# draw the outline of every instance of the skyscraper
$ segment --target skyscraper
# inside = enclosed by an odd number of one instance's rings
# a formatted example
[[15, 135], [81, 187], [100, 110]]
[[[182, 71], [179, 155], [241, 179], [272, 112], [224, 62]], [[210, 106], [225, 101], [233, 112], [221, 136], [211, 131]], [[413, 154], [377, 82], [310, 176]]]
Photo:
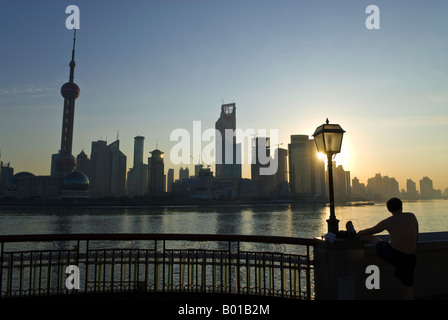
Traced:
[[174, 183], [174, 170], [175, 169], [171, 168], [169, 170], [168, 168], [167, 179], [167, 192], [172, 192], [172, 187]]
[[76, 170], [81, 172], [85, 174], [86, 176], [90, 178], [92, 174], [91, 173], [91, 162], [89, 158], [83, 149], [77, 156], [76, 161]]
[[378, 172], [374, 177], [369, 178], [366, 185], [367, 195], [370, 199], [377, 200], [386, 200], [392, 197], [396, 197], [400, 195], [399, 185], [395, 178], [391, 178], [387, 176], [383, 176]]
[[1, 197], [6, 194], [5, 193], [10, 182], [14, 174], [14, 169], [11, 167], [9, 161], [8, 163], [4, 165], [2, 160], [1, 162], [0, 160], [0, 197]]
[[91, 175], [90, 179], [91, 185], [91, 195], [95, 197], [116, 196], [123, 196], [125, 193], [126, 167], [126, 156], [119, 149], [119, 139], [109, 145], [107, 145], [106, 141], [100, 140], [92, 142], [91, 157]]
[[423, 199], [434, 199], [441, 198], [441, 190], [435, 190], [433, 186], [433, 182], [429, 177], [425, 176], [419, 181], [420, 189], [420, 198]]
[[282, 148], [279, 148], [274, 151], [274, 156], [277, 160], [278, 167], [277, 171], [274, 176], [275, 178], [275, 189], [277, 193], [283, 194], [287, 194], [288, 192], [288, 181], [287, 156], [288, 152], [287, 150]]
[[164, 180], [165, 178], [164, 169], [163, 152], [157, 149], [156, 149], [151, 152], [151, 158], [149, 170], [150, 170], [150, 178], [148, 191], [150, 195], [159, 195], [165, 192], [165, 187], [166, 185]]
[[335, 201], [345, 201], [350, 200], [351, 194], [350, 171], [344, 170], [342, 165], [336, 166], [336, 162], [333, 160], [333, 175], [334, 193], [334, 197]]
[[182, 166], [179, 170], [179, 181], [182, 181], [189, 178], [189, 168], [187, 167], [184, 169]]
[[74, 32], [72, 55], [71, 60], [69, 64], [70, 68], [69, 81], [61, 87], [61, 93], [64, 99], [62, 128], [61, 147], [58, 154], [53, 155], [52, 160], [52, 175], [56, 175], [60, 179], [62, 179], [75, 169], [76, 165], [76, 161], [72, 153], [73, 132], [75, 105], [75, 100], [80, 96], [80, 89], [74, 82], [74, 71], [76, 64], [74, 60], [75, 56], [76, 28]]
[[267, 195], [275, 190], [275, 175], [261, 175], [259, 170], [263, 167], [268, 167], [270, 163], [262, 164], [266, 159], [270, 157], [270, 139], [267, 137], [255, 137], [253, 141], [252, 159], [256, 160], [252, 160], [251, 169], [251, 180], [258, 182], [260, 195]]
[[416, 183], [410, 179], [407, 179], [406, 185], [407, 191], [407, 199], [414, 199], [412, 200], [418, 199], [418, 193], [416, 187]]
[[289, 175], [290, 191], [293, 196], [299, 196], [325, 198], [326, 197], [325, 184], [325, 176], [324, 161], [319, 159], [315, 147], [314, 140], [310, 139], [308, 135], [291, 135], [291, 144], [288, 144], [289, 160]]
[[236, 103], [231, 103], [221, 105], [221, 112], [220, 117], [215, 124], [215, 128], [220, 134], [220, 138], [215, 139], [216, 143], [215, 153], [216, 155], [216, 178], [232, 178], [241, 179], [242, 174], [241, 159], [238, 158], [241, 154], [239, 147], [236, 142], [235, 130], [236, 128]]
[[127, 183], [127, 191], [128, 195], [134, 196], [138, 195], [142, 195], [147, 192], [148, 180], [148, 166], [143, 163], [144, 143], [144, 136], [136, 136], [134, 139], [134, 155], [133, 168], [129, 169]]
[[366, 187], [364, 183], [360, 183], [360, 180], [356, 177], [355, 176], [352, 180], [351, 194], [354, 201], [355, 200], [363, 200], [367, 198], [367, 194]]

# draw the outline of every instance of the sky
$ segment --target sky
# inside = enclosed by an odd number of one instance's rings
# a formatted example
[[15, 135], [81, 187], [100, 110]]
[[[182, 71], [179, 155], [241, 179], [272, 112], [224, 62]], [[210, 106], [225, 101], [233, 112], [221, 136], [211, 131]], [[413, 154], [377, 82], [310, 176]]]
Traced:
[[[75, 82], [81, 88], [81, 95], [76, 101], [73, 150], [74, 157], [83, 150], [90, 156], [92, 141], [107, 140], [109, 144], [119, 137], [121, 150], [126, 154], [128, 167], [132, 167], [134, 136], [145, 136], [145, 160], [156, 147], [165, 152], [165, 168], [179, 168], [170, 163], [170, 151], [177, 142], [170, 141], [170, 134], [179, 127], [193, 133], [193, 121], [201, 121], [202, 131], [213, 127], [219, 116], [222, 103], [236, 102], [237, 127], [243, 129], [278, 130], [280, 148], [286, 148], [293, 134], [311, 135], [328, 118], [331, 123], [338, 123], [346, 131], [341, 152], [335, 160], [364, 184], [377, 173], [396, 178], [402, 190], [408, 178], [417, 183], [424, 176], [431, 177], [437, 190], [448, 188], [448, 21], [448, 2], [443, 0], [416, 1], [404, 0], [323, 0], [319, 1], [269, 0], [45, 1], [0, 1], [0, 141], [1, 161], [10, 162], [15, 172], [26, 171], [39, 175], [49, 175], [51, 155], [60, 149], [63, 100], [59, 88], [68, 80], [73, 34], [66, 26], [66, 6], [77, 5], [80, 11], [80, 28], [77, 32]], [[379, 29], [366, 29], [367, 7], [373, 4], [379, 8]], [[250, 178], [250, 171], [245, 168], [242, 175]]]

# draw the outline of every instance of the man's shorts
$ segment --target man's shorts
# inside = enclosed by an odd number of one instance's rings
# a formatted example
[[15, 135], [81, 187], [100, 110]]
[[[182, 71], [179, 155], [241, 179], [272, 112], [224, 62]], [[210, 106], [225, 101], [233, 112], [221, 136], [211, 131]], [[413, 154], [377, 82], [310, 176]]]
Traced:
[[390, 246], [389, 242], [385, 241], [381, 241], [376, 244], [376, 251], [379, 256], [384, 260], [390, 264], [395, 267], [394, 275], [400, 280], [403, 285], [408, 286], [412, 286], [415, 272], [416, 260], [415, 254], [407, 254], [400, 252], [396, 250]]

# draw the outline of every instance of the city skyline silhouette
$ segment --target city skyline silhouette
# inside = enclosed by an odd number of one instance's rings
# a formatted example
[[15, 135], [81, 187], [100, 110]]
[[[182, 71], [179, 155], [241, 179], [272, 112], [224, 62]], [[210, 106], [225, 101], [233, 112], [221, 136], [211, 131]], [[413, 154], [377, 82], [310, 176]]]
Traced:
[[[416, 182], [425, 176], [433, 179], [435, 188], [443, 191], [448, 185], [446, 137], [448, 124], [446, 85], [448, 81], [445, 62], [447, 42], [442, 31], [446, 30], [442, 12], [447, 5], [441, 1], [434, 4], [408, 3], [405, 11], [400, 5], [376, 1], [382, 13], [382, 29], [372, 31], [365, 28], [365, 6], [328, 2], [322, 6], [268, 1], [261, 4], [237, 2], [207, 4], [195, 1], [182, 4], [169, 1], [165, 4], [136, 2], [132, 7], [118, 1], [107, 4], [108, 12], [103, 14], [105, 3], [78, 3], [81, 13], [82, 27], [78, 31], [76, 81], [83, 91], [76, 103], [73, 148], [74, 157], [83, 150], [90, 155], [91, 141], [107, 139], [108, 145], [119, 134], [121, 151], [127, 155], [127, 168], [132, 167], [133, 141], [136, 135], [145, 136], [145, 160], [156, 147], [168, 154], [173, 144], [169, 142], [169, 133], [176, 128], [191, 130], [193, 121], [203, 121], [203, 128], [213, 128], [223, 102], [235, 101], [238, 107], [237, 128], [274, 128], [279, 130], [279, 141], [285, 148], [294, 134], [310, 135], [327, 118], [346, 129], [342, 150], [335, 160], [363, 183], [378, 173], [396, 178], [402, 190], [408, 178]], [[37, 175], [48, 175], [50, 171], [50, 156], [57, 150], [60, 139], [61, 105], [60, 87], [66, 82], [68, 55], [73, 33], [64, 26], [66, 4], [24, 2], [20, 4], [1, 3], [0, 18], [5, 26], [0, 32], [5, 42], [0, 65], [2, 72], [0, 83], [0, 139], [1, 160], [12, 165], [16, 172], [29, 171]], [[24, 37], [33, 25], [39, 25], [39, 37]], [[414, 15], [421, 17], [417, 26], [407, 19]], [[250, 178], [250, 169], [243, 167], [243, 177]], [[175, 168], [166, 157], [165, 169]], [[122, 21], [121, 27], [112, 27], [113, 21]]]

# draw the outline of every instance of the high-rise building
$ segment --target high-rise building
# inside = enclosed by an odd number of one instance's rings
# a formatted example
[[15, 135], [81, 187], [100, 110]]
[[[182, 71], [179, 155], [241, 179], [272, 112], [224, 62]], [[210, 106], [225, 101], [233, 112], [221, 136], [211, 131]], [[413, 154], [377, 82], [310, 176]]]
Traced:
[[169, 170], [168, 168], [167, 179], [167, 192], [172, 192], [172, 187], [174, 183], [174, 170], [175, 169], [171, 168]]
[[110, 194], [114, 196], [121, 196], [125, 195], [126, 179], [127, 158], [125, 154], [119, 150], [119, 140], [117, 140], [107, 146], [110, 155], [110, 159], [111, 163], [110, 168]]
[[92, 142], [91, 159], [91, 187], [90, 194], [94, 197], [119, 196], [125, 195], [126, 179], [126, 165], [127, 157], [119, 149], [119, 140], [107, 145], [106, 141], [99, 140], [95, 142]]
[[370, 199], [379, 200], [386, 200], [392, 197], [396, 197], [400, 195], [399, 185], [395, 178], [386, 176], [382, 176], [379, 172], [373, 177], [368, 179], [366, 187], [367, 191], [367, 195]]
[[77, 168], [76, 166], [77, 171], [79, 171], [83, 173], [88, 177], [90, 178], [92, 174], [91, 173], [91, 162], [87, 154], [86, 154], [83, 149], [77, 156], [76, 160], [77, 164]]
[[156, 149], [151, 152], [151, 158], [149, 170], [150, 172], [150, 178], [148, 191], [150, 195], [159, 195], [165, 192], [166, 184], [164, 180], [165, 177], [164, 170], [163, 152], [157, 149]]
[[407, 179], [406, 186], [406, 195], [407, 199], [415, 200], [418, 199], [418, 193], [416, 187], [416, 183], [410, 179]]
[[52, 174], [57, 176], [61, 180], [74, 170], [76, 166], [76, 160], [72, 154], [73, 132], [75, 105], [75, 100], [80, 96], [80, 88], [74, 82], [74, 71], [76, 64], [74, 60], [75, 56], [76, 28], [74, 34], [71, 60], [69, 64], [70, 68], [69, 81], [61, 87], [61, 93], [64, 99], [62, 128], [61, 145], [59, 153], [52, 156]]
[[436, 199], [441, 198], [441, 190], [435, 190], [433, 187], [433, 182], [429, 177], [425, 176], [419, 181], [420, 189], [420, 198], [423, 199]]
[[289, 180], [291, 195], [296, 196], [315, 197], [323, 199], [326, 198], [325, 174], [324, 161], [317, 157], [317, 152], [315, 147], [314, 140], [310, 139], [308, 135], [291, 135], [291, 144], [288, 144], [289, 160]]
[[334, 193], [334, 197], [335, 201], [348, 201], [351, 197], [350, 171], [345, 171], [342, 165], [336, 166], [336, 162], [333, 160], [333, 179]]
[[280, 194], [288, 194], [288, 170], [287, 166], [288, 158], [288, 150], [281, 148], [276, 148], [274, 158], [276, 158], [277, 164], [277, 171], [274, 176], [275, 182], [275, 191]]
[[237, 179], [241, 179], [242, 174], [241, 159], [240, 160], [241, 153], [240, 146], [236, 142], [235, 130], [236, 130], [236, 103], [231, 103], [221, 105], [221, 112], [220, 117], [215, 124], [215, 129], [220, 133], [220, 138], [215, 139], [216, 143], [215, 153], [216, 157], [216, 161], [215, 164], [216, 168], [215, 172], [218, 179], [226, 178]]
[[367, 196], [366, 187], [364, 183], [360, 183], [359, 179], [356, 177], [355, 176], [352, 180], [352, 183], [351, 194], [354, 200], [362, 200], [366, 199]]
[[182, 166], [179, 170], [179, 181], [182, 181], [189, 178], [189, 168], [187, 167], [183, 168]]
[[259, 193], [261, 195], [267, 195], [273, 193], [275, 190], [275, 174], [268, 175], [264, 175], [260, 174], [260, 169], [265, 167], [269, 167], [271, 162], [270, 155], [270, 139], [267, 137], [255, 137], [253, 140], [251, 172], [251, 179], [258, 183]]
[[14, 174], [14, 169], [11, 167], [9, 161], [8, 163], [4, 165], [3, 161], [0, 161], [0, 197], [4, 196], [11, 180]]
[[136, 136], [134, 139], [134, 155], [133, 168], [130, 168], [128, 172], [127, 185], [127, 191], [128, 195], [133, 196], [143, 195], [147, 192], [148, 182], [148, 166], [143, 163], [144, 143], [144, 136]]

